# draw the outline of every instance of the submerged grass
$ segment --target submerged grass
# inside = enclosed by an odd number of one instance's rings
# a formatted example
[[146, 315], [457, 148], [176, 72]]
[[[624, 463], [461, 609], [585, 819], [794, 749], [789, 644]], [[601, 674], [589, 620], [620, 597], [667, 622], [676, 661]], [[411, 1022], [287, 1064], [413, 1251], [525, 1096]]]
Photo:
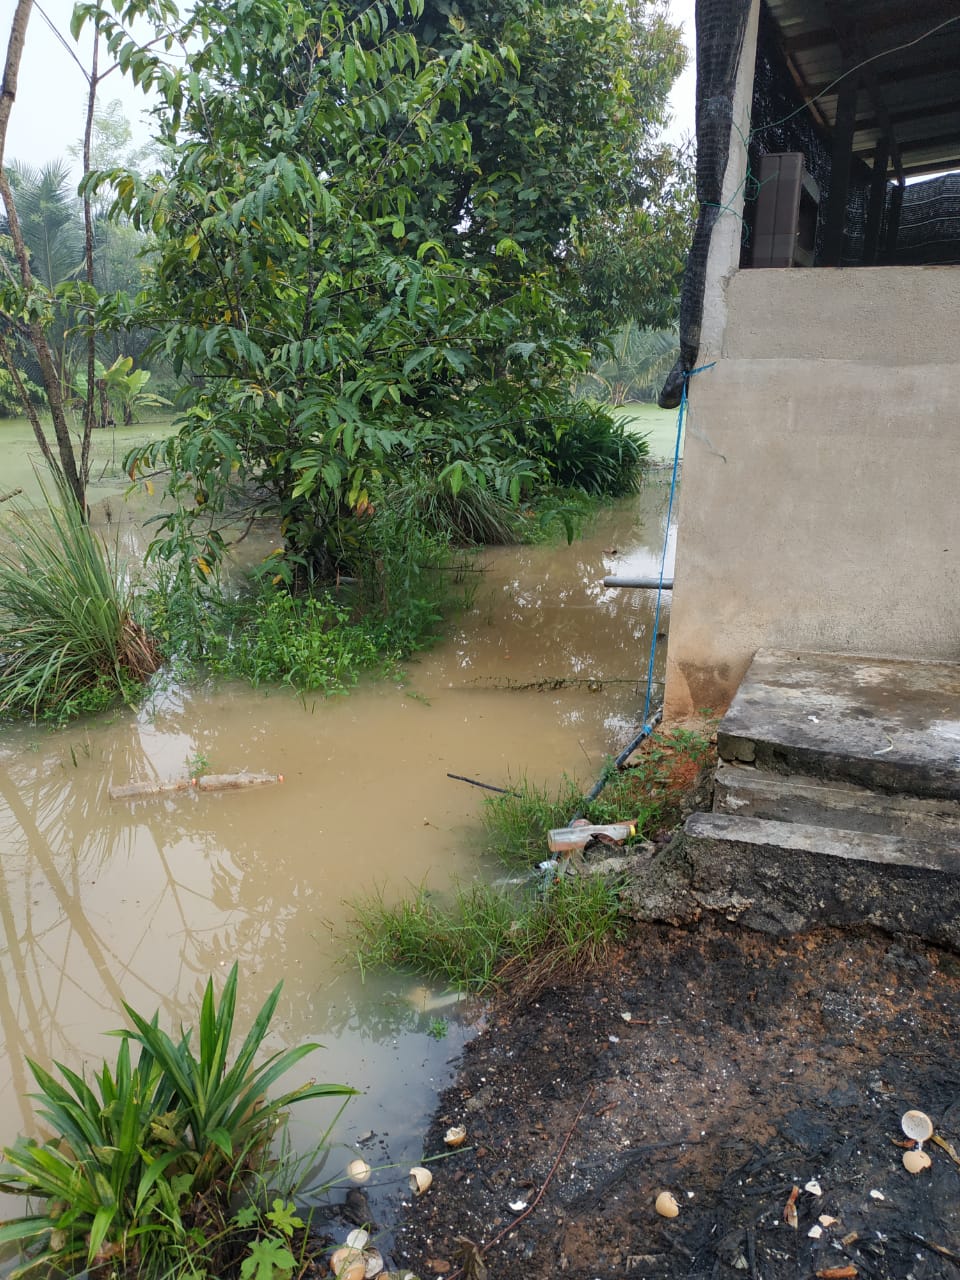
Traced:
[[[548, 983], [590, 971], [606, 961], [623, 928], [617, 882], [598, 874], [572, 873], [569, 866], [554, 878], [527, 874], [510, 886], [471, 885], [457, 890], [449, 903], [421, 888], [411, 897], [389, 906], [380, 894], [353, 904], [357, 941], [356, 953], [361, 969], [376, 967], [414, 971], [462, 990], [481, 992], [502, 984], [508, 986], [513, 1000], [529, 999]], [[629, 819], [636, 822], [640, 836], [655, 834], [679, 821], [682, 803], [713, 754], [709, 736], [679, 729], [656, 734], [634, 766], [614, 772], [598, 798], [585, 804], [579, 784], [565, 776], [553, 791], [523, 781], [506, 794], [486, 800], [484, 819], [489, 845], [502, 861], [528, 872], [547, 855], [547, 831], [567, 824], [576, 811], [596, 824]]]
[[563, 876], [541, 888], [515, 891], [479, 883], [457, 890], [451, 903], [445, 903], [421, 887], [414, 896], [389, 906], [380, 894], [352, 904], [358, 936], [357, 957], [361, 968], [411, 969], [460, 990], [483, 992], [509, 979], [514, 989], [519, 981], [527, 994], [543, 982], [574, 970], [584, 972], [601, 964], [620, 929], [616, 888], [599, 877]]

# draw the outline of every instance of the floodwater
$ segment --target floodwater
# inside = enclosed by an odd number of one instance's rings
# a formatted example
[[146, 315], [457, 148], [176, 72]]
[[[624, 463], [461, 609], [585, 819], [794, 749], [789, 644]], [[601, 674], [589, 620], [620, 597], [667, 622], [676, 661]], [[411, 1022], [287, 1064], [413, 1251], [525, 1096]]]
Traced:
[[[553, 784], [565, 770], [591, 784], [605, 760], [631, 737], [642, 711], [654, 593], [603, 589], [604, 573], [655, 573], [659, 568], [668, 490], [656, 473], [640, 497], [605, 513], [589, 537], [572, 545], [491, 550], [472, 608], [443, 643], [410, 666], [406, 684], [371, 683], [345, 697], [321, 700], [234, 686], [160, 690], [142, 709], [57, 730], [15, 727], [0, 738], [0, 1118], [0, 1144], [34, 1128], [26, 1057], [92, 1069], [117, 1048], [103, 1033], [124, 1024], [123, 1000], [170, 1028], [192, 1021], [205, 979], [240, 961], [239, 1026], [244, 1030], [276, 981], [285, 983], [270, 1047], [316, 1040], [325, 1045], [292, 1072], [289, 1086], [309, 1077], [348, 1083], [364, 1091], [346, 1107], [318, 1182], [336, 1177], [362, 1140], [374, 1173], [375, 1203], [402, 1193], [405, 1168], [421, 1156], [420, 1138], [437, 1092], [450, 1077], [452, 1059], [470, 1031], [467, 1010], [411, 978], [361, 974], [351, 961], [350, 900], [377, 891], [392, 899], [422, 883], [437, 891], [496, 871], [484, 854], [478, 822], [484, 791], [446, 776], [451, 772], [503, 787], [522, 775]], [[282, 785], [111, 802], [111, 784], [183, 777], [200, 765], [217, 774], [250, 770], [284, 775]], [[320, 1140], [335, 1115], [332, 1103], [311, 1103], [293, 1111], [292, 1134], [301, 1150]]]

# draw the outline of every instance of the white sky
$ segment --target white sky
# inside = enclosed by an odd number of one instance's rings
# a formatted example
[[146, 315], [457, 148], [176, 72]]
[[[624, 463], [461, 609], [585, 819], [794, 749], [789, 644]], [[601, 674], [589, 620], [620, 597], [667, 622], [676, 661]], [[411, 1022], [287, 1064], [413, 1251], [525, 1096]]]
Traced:
[[[42, 18], [45, 12], [84, 65], [89, 62], [91, 36], [87, 30], [82, 34], [80, 47], [74, 46], [68, 30], [74, 0], [42, 0], [33, 7], [20, 73], [18, 93], [12, 112], [5, 157], [37, 165], [65, 156], [68, 146], [78, 141], [82, 133], [86, 96], [86, 82], [80, 68]], [[100, 101], [103, 106], [114, 98], [120, 98], [134, 133], [134, 145], [141, 145], [149, 139], [144, 96], [115, 71], [101, 84]], [[678, 82], [670, 99], [675, 118], [668, 135], [675, 141], [693, 133], [695, 80], [692, 63]], [[688, 49], [693, 47], [695, 0], [670, 0], [670, 13], [683, 28]], [[7, 36], [14, 9], [14, 0], [0, 0], [0, 47], [5, 53]]]

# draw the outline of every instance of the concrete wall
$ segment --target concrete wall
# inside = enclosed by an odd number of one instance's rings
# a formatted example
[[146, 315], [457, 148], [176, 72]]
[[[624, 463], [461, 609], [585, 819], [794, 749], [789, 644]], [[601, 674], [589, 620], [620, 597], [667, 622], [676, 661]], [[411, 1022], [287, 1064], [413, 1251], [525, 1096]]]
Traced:
[[960, 267], [736, 271], [720, 262], [710, 283], [715, 328], [705, 333], [700, 361], [717, 356], [717, 365], [692, 379], [684, 456], [678, 547], [667, 666], [666, 717], [685, 718], [704, 708], [725, 709], [758, 646], [960, 660]]

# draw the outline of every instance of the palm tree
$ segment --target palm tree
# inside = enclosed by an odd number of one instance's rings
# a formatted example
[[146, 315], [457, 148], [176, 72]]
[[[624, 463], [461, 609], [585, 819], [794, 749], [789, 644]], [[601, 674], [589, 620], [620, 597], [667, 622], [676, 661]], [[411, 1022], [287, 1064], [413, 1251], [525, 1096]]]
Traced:
[[608, 339], [605, 352], [594, 357], [589, 373], [590, 389], [613, 408], [630, 400], [643, 398], [644, 393], [660, 383], [672, 365], [678, 353], [678, 338], [676, 329], [658, 330], [643, 330], [631, 319]]
[[[84, 236], [81, 206], [75, 196], [68, 166], [63, 160], [56, 160], [38, 169], [15, 160], [8, 166], [8, 178], [16, 199], [18, 215], [34, 278], [51, 292], [57, 285], [80, 276], [84, 265]], [[62, 388], [72, 383], [71, 366], [80, 354], [77, 342], [68, 335], [73, 323], [68, 315], [62, 314], [54, 318], [46, 332]], [[26, 374], [35, 381], [41, 381], [33, 353], [25, 346], [20, 354]]]

